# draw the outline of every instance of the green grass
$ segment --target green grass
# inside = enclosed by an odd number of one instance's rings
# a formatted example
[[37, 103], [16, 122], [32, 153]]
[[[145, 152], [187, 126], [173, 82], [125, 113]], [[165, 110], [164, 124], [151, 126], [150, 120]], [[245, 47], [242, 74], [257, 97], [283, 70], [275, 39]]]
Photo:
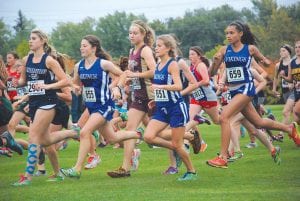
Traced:
[[[24, 172], [25, 166], [25, 159], [27, 152], [22, 157], [15, 154], [13, 158], [0, 157], [0, 200], [10, 201], [11, 200], [21, 201], [26, 200], [61, 200], [65, 201], [70, 200], [74, 201], [113, 200], [127, 200], [131, 201], [136, 200], [171, 200], [230, 200], [228, 201], [237, 200], [241, 201], [250, 200], [300, 200], [300, 149], [295, 146], [293, 142], [286, 137], [283, 143], [274, 143], [281, 146], [282, 150], [282, 162], [280, 166], [275, 165], [268, 151], [259, 142], [259, 147], [255, 149], [247, 149], [242, 147], [249, 141], [248, 136], [241, 139], [241, 145], [245, 156], [240, 160], [230, 164], [228, 169], [219, 169], [210, 167], [206, 165], [206, 160], [210, 159], [215, 156], [219, 149], [220, 143], [220, 128], [214, 125], [212, 126], [200, 126], [201, 132], [208, 144], [208, 148], [206, 152], [191, 156], [198, 173], [199, 177], [198, 181], [187, 182], [178, 182], [176, 179], [186, 171], [183, 165], [180, 169], [180, 174], [167, 176], [160, 173], [168, 167], [168, 159], [166, 149], [150, 149], [143, 143], [139, 147], [142, 151], [140, 167], [137, 172], [133, 172], [131, 178], [112, 179], [106, 175], [106, 171], [114, 169], [120, 166], [123, 154], [123, 149], [114, 149], [110, 146], [103, 149], [98, 149], [97, 152], [101, 154], [102, 162], [96, 169], [84, 171], [80, 180], [67, 179], [61, 183], [46, 183], [46, 177], [34, 178], [31, 186], [23, 187], [14, 187], [10, 185], [18, 179], [18, 174]], [[72, 141], [66, 150], [59, 152], [59, 159], [62, 167], [70, 167], [75, 164], [78, 150], [78, 142]], [[281, 115], [282, 106], [270, 106], [276, 116], [280, 119]], [[48, 173], [52, 171], [47, 159], [47, 167]]]

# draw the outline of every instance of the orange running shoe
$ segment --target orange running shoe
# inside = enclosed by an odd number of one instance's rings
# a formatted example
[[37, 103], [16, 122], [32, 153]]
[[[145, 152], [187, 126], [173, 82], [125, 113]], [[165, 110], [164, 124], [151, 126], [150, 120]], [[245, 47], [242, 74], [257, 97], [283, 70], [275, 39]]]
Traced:
[[298, 130], [299, 128], [298, 129], [298, 124], [295, 122], [294, 121], [291, 125], [292, 129], [292, 133], [288, 135], [290, 136], [289, 137], [293, 139], [294, 143], [298, 146], [300, 146], [300, 135]]
[[213, 167], [224, 168], [224, 169], [228, 168], [227, 161], [222, 158], [221, 156], [218, 156], [213, 159], [207, 161], [207, 164]]

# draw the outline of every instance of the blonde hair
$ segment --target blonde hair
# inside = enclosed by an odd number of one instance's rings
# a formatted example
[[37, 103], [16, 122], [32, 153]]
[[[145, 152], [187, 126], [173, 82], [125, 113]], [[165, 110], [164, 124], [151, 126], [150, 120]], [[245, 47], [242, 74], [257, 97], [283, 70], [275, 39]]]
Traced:
[[155, 38], [155, 33], [153, 29], [146, 23], [141, 20], [134, 20], [131, 25], [132, 26], [134, 26], [138, 27], [141, 32], [141, 33], [145, 34], [144, 40], [145, 44], [146, 44], [150, 47], [153, 47], [154, 42]]
[[44, 40], [44, 44], [43, 46], [44, 52], [48, 54], [49, 55], [54, 55], [56, 54], [56, 50], [50, 45], [49, 44], [49, 39], [46, 33], [39, 29], [34, 29], [30, 32], [36, 34], [43, 42]]
[[0, 79], [5, 83], [7, 81], [8, 75], [6, 70], [6, 66], [2, 56], [0, 54]]
[[171, 48], [170, 49], [168, 53], [169, 56], [171, 57], [175, 57], [175, 53], [177, 49], [177, 45], [176, 41], [172, 35], [168, 34], [163, 34], [165, 35], [161, 35], [157, 37], [157, 40], [162, 40], [164, 44], [167, 48]]

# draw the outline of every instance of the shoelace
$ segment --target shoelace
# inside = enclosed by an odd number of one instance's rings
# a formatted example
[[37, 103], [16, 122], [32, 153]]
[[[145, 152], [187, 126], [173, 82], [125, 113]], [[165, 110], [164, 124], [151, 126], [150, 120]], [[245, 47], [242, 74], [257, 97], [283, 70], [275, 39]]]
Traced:
[[67, 174], [71, 174], [76, 171], [72, 168], [69, 169], [67, 169], [66, 172]]

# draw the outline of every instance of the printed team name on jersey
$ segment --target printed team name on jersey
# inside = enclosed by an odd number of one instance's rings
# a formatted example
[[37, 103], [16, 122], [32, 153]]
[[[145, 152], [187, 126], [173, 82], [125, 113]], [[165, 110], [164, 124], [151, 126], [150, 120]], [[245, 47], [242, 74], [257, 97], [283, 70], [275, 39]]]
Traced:
[[247, 62], [248, 57], [234, 56], [227, 56], [229, 57], [225, 57], [224, 60], [226, 62]]
[[80, 74], [80, 79], [98, 79], [97, 76], [97, 74]]
[[26, 70], [27, 73], [34, 74], [46, 74], [47, 70], [48, 69], [39, 69], [27, 67]]
[[165, 75], [163, 74], [155, 74], [154, 77], [154, 79], [159, 80], [164, 80], [165, 79]]

